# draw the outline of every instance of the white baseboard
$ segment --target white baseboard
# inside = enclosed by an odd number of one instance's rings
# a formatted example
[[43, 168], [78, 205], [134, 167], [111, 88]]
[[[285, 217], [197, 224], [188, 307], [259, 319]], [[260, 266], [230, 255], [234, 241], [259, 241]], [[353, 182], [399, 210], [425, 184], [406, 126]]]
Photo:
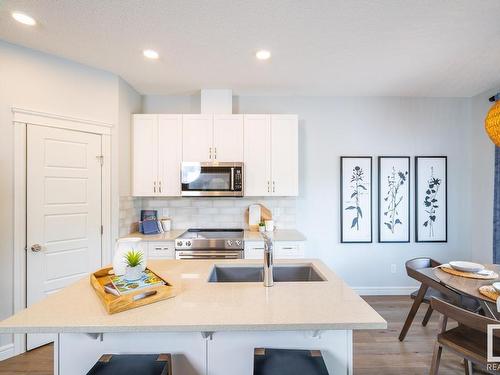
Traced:
[[14, 349], [14, 345], [15, 344], [11, 343], [0, 347], [0, 361], [2, 361], [11, 357], [13, 357], [15, 353]]
[[409, 296], [413, 292], [419, 288], [414, 286], [412, 287], [352, 287], [359, 295], [364, 296], [389, 295], [400, 295]]

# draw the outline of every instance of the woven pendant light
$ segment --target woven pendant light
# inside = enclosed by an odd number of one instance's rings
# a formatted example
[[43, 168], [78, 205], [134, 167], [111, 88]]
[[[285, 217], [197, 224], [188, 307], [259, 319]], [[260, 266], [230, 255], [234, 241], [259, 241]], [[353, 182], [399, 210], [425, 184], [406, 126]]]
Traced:
[[490, 109], [485, 119], [485, 129], [488, 135], [493, 142], [496, 146], [500, 146], [500, 100], [499, 102], [500, 97], [500, 93], [489, 99], [494, 102], [493, 106]]

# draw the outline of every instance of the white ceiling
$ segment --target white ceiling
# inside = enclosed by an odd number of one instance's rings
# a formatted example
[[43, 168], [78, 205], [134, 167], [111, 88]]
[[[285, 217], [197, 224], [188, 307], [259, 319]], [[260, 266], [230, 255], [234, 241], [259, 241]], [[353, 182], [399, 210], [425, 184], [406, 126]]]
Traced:
[[[54, 54], [118, 74], [144, 94], [186, 94], [205, 88], [232, 88], [235, 94], [268, 94], [366, 96], [471, 96], [500, 85], [500, 0], [490, 0], [221, 0], [0, 0], [0, 38], [10, 42]], [[33, 29], [17, 23], [9, 16], [12, 10], [24, 11], [35, 18], [39, 24]], [[260, 47], [272, 51], [272, 59], [266, 62], [256, 61], [254, 54]], [[142, 55], [143, 48], [151, 48], [160, 52], [160, 61], [148, 61]]]

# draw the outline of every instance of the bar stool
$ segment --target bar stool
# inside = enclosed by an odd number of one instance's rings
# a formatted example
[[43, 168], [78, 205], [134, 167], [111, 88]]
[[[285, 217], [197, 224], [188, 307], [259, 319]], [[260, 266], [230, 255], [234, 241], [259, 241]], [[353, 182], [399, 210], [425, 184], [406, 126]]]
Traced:
[[299, 350], [279, 349], [257, 348], [254, 351], [254, 366], [253, 375], [329, 375], [320, 350]]
[[139, 374], [144, 375], [172, 375], [171, 360], [171, 354], [132, 354], [116, 355], [106, 354], [101, 356], [98, 361], [86, 375], [135, 375]]

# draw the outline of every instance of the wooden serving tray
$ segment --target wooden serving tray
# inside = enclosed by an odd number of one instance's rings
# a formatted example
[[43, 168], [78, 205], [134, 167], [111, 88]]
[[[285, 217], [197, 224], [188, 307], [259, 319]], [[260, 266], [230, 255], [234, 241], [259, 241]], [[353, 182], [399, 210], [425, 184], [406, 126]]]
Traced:
[[113, 314], [149, 304], [174, 297], [176, 294], [176, 289], [169, 283], [163, 279], [166, 283], [166, 285], [153, 286], [149, 288], [145, 288], [119, 296], [116, 296], [105, 292], [104, 285], [110, 282], [110, 275], [114, 275], [112, 271], [112, 267], [107, 267], [95, 272], [90, 275], [90, 282], [92, 286], [101, 300], [106, 310], [109, 314]]

